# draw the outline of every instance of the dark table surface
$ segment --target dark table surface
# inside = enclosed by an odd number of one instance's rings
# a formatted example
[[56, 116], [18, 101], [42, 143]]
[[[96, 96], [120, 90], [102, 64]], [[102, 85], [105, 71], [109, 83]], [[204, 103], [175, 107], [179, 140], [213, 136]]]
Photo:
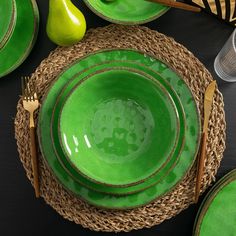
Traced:
[[[50, 42], [46, 35], [45, 28], [48, 11], [48, 1], [42, 0], [37, 0], [41, 18], [39, 34], [36, 44], [32, 52], [28, 58], [19, 68], [9, 75], [0, 80], [0, 234], [4, 236], [25, 235], [23, 236], [62, 235], [109, 235], [109, 233], [99, 233], [91, 231], [64, 219], [59, 215], [49, 206], [42, 199], [36, 200], [34, 194], [33, 189], [26, 176], [24, 170], [18, 157], [14, 135], [14, 119], [16, 111], [16, 105], [20, 92], [20, 77], [32, 73], [42, 60], [55, 48], [54, 44]], [[219, 170], [217, 175], [217, 179], [236, 167], [236, 121], [236, 108], [235, 104], [236, 94], [236, 83], [226, 83], [219, 79], [214, 72], [213, 63], [215, 57], [233, 31], [233, 27], [226, 24], [212, 16], [205, 13], [198, 14], [172, 9], [160, 18], [146, 25], [151, 28], [172, 37], [178, 42], [182, 44], [195, 54], [196, 57], [200, 59], [217, 81], [220, 89], [224, 96], [225, 107], [227, 126], [227, 147]], [[149, 229], [145, 229], [128, 233], [130, 235], [146, 236], [157, 235], [161, 236], [176, 235], [187, 236], [191, 235], [194, 221], [200, 203], [190, 207], [175, 217]], [[86, 16], [88, 28], [108, 25], [109, 23], [101, 19], [88, 10], [82, 0], [78, 1], [73, 1], [82, 11]], [[120, 235], [126, 235], [127, 233], [120, 233]]]

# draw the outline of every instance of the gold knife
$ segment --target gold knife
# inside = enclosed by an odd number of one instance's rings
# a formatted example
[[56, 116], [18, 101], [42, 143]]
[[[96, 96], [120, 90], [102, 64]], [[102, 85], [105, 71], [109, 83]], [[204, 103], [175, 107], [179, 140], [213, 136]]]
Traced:
[[199, 159], [198, 159], [196, 184], [195, 189], [195, 203], [197, 203], [199, 198], [201, 185], [201, 182], [203, 174], [204, 165], [206, 150], [206, 144], [208, 129], [209, 118], [211, 113], [213, 101], [213, 98], [216, 86], [216, 82], [214, 79], [208, 86], [205, 92], [204, 101], [204, 119], [202, 136], [201, 147]]

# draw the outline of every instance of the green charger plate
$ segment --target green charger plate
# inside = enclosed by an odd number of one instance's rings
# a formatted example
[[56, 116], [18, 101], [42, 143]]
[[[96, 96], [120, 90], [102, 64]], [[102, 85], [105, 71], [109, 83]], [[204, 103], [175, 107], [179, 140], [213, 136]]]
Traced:
[[193, 230], [193, 235], [195, 234], [197, 226], [198, 227], [199, 227], [198, 224], [198, 220], [202, 213], [202, 209], [204, 208], [207, 201], [216, 190], [217, 192], [217, 190], [223, 182], [230, 178], [231, 176], [235, 175], [235, 171], [234, 170], [230, 172], [224, 176], [219, 180], [214, 185], [211, 189], [206, 195], [201, 203], [201, 204], [198, 210], [195, 220]]
[[1, 23], [0, 26], [0, 49], [3, 47], [9, 38], [14, 28], [16, 20], [16, 8], [14, 0], [2, 0], [0, 8]]
[[[54, 146], [54, 150], [57, 157], [60, 163], [70, 176], [75, 179], [78, 183], [90, 189], [100, 192], [116, 195], [125, 195], [141, 191], [157, 183], [168, 174], [175, 165], [179, 158], [181, 154], [185, 140], [185, 116], [182, 105], [176, 93], [169, 84], [169, 83], [153, 70], [141, 64], [137, 64], [133, 62], [125, 61], [109, 61], [109, 62], [96, 65], [89, 68], [75, 75], [71, 78], [69, 83], [65, 85], [57, 99], [56, 103], [54, 107], [52, 115], [51, 128], [51, 138]], [[169, 161], [168, 164], [159, 171], [154, 175], [145, 181], [133, 186], [123, 187], [118, 187], [104, 186], [90, 181], [79, 174], [67, 160], [61, 148], [58, 136], [59, 112], [65, 100], [73, 87], [80, 81], [85, 77], [99, 70], [103, 70], [109, 68], [116, 68], [119, 67], [124, 67], [133, 68], [142, 72], [144, 72], [152, 76], [164, 86], [167, 90], [174, 102], [177, 108], [180, 122], [180, 136], [179, 141], [172, 156]], [[90, 55], [90, 60], [94, 57], [99, 57], [99, 55]], [[99, 60], [99, 58], [95, 59]], [[101, 61], [97, 62], [101, 63]]]
[[1, 20], [4, 22], [0, 26], [0, 78], [6, 75], [18, 67], [26, 58], [29, 54], [35, 42], [37, 36], [38, 28], [38, 23], [39, 19], [38, 10], [35, 0], [24, 0], [23, 4], [21, 0], [1, 0], [0, 9]]
[[[40, 111], [38, 127], [39, 140], [42, 153], [49, 166], [63, 186], [76, 195], [93, 205], [100, 207], [112, 209], [125, 209], [137, 207], [148, 203], [172, 190], [175, 185], [181, 181], [193, 164], [199, 147], [200, 129], [201, 131], [199, 113], [194, 99], [190, 90], [183, 80], [168, 66], [151, 56], [132, 50], [123, 49], [110, 50], [99, 52], [97, 54], [85, 57], [71, 66], [69, 71], [68, 69], [61, 74], [59, 79], [54, 83], [46, 95]], [[110, 196], [106, 194], [96, 192], [82, 186], [71, 177], [62, 166], [58, 160], [53, 149], [53, 144], [50, 135], [50, 128], [53, 108], [57, 98], [61, 90], [71, 77], [71, 74], [75, 74], [98, 63], [98, 61], [121, 60], [133, 61], [136, 57], [136, 61], [147, 66], [151, 69], [160, 73], [162, 77], [168, 81], [174, 88], [178, 88], [177, 92], [182, 102], [186, 115], [186, 121], [187, 125], [186, 132], [186, 142], [182, 152], [181, 157], [173, 170], [157, 184], [141, 192], [125, 196]]]
[[179, 128], [180, 130], [179, 117], [176, 107], [169, 93], [158, 81], [146, 74], [137, 70], [123, 67], [121, 68], [111, 68], [97, 71], [84, 79], [77, 84], [66, 99], [62, 107], [59, 120], [59, 135], [62, 148], [67, 159], [76, 168], [78, 172], [94, 182], [106, 185], [121, 187], [135, 185], [146, 180], [160, 170], [167, 164], [175, 149], [179, 139]]
[[170, 8], [163, 5], [142, 0], [116, 0], [112, 1], [100, 0], [84, 0], [87, 6], [96, 14], [102, 18], [108, 21], [115, 23], [129, 25], [139, 24], [143, 24], [151, 21], [156, 19], [166, 12]]
[[232, 235], [232, 236], [236, 235], [236, 209], [235, 205], [236, 197], [236, 170], [233, 170], [225, 176], [219, 181], [216, 184], [212, 189], [207, 195], [202, 203], [197, 216], [194, 227], [194, 235], [205, 235], [209, 236], [214, 235], [214, 236], [221, 235]]

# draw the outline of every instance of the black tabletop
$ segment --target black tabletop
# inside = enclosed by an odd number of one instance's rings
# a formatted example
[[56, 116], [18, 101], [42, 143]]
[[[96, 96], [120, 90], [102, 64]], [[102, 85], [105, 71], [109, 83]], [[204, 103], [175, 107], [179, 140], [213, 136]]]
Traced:
[[[37, 0], [41, 18], [38, 38], [35, 46], [32, 52], [26, 61], [16, 70], [4, 78], [0, 78], [0, 234], [6, 236], [22, 235], [26, 236], [59, 235], [86, 235], [90, 236], [101, 235], [116, 235], [111, 233], [99, 233], [91, 231], [64, 219], [45, 203], [43, 199], [36, 200], [33, 189], [28, 180], [17, 153], [16, 144], [14, 137], [14, 119], [16, 111], [16, 106], [20, 91], [20, 77], [24, 75], [30, 75], [44, 58], [48, 56], [49, 52], [56, 47], [47, 37], [45, 28], [48, 11], [48, 1], [42, 0]], [[214, 71], [213, 64], [215, 57], [233, 31], [232, 27], [210, 15], [203, 12], [199, 14], [187, 12], [180, 10], [172, 9], [160, 18], [145, 25], [151, 28], [172, 37], [178, 42], [182, 44], [195, 54], [211, 73], [217, 81], [220, 89], [224, 96], [225, 107], [227, 126], [227, 146], [222, 163], [217, 175], [217, 179], [236, 167], [236, 108], [235, 104], [236, 94], [236, 83], [228, 83], [224, 82], [217, 77]], [[149, 229], [145, 229], [128, 233], [120, 233], [120, 235], [129, 235], [146, 236], [157, 235], [161, 236], [176, 235], [187, 236], [191, 235], [194, 221], [200, 203], [203, 197], [202, 196], [198, 205], [193, 205], [175, 217]], [[75, 5], [79, 7], [86, 17], [88, 28], [108, 25], [109, 23], [101, 19], [92, 13], [85, 5], [82, 0], [78, 1], [74, 0]]]

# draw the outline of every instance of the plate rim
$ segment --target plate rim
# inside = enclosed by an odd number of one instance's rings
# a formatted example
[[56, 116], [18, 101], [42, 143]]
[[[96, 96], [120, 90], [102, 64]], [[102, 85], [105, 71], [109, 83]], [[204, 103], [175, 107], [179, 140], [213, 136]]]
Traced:
[[[0, 78], [2, 78], [4, 77], [15, 70], [17, 68], [24, 62], [29, 55], [34, 46], [38, 35], [39, 27], [39, 12], [37, 4], [35, 0], [25, 0], [30, 2], [32, 8], [34, 23], [31, 39], [26, 46], [27, 46], [22, 53], [22, 55], [16, 59], [14, 63], [7, 69], [0, 73]], [[7, 50], [9, 43], [11, 43], [11, 38], [14, 33], [14, 31], [17, 26], [17, 20], [16, 18], [15, 26], [12, 33], [11, 34], [10, 38], [9, 38], [4, 46], [0, 50], [0, 55], [3, 48]], [[17, 4], [16, 2], [19, 0], [12, 0], [14, 1], [16, 5], [16, 15], [18, 15], [17, 10]], [[21, 4], [20, 2], [19, 5]]]
[[219, 180], [207, 194], [202, 202], [198, 211], [197, 216], [195, 220], [193, 231], [193, 236], [200, 236], [200, 232], [201, 226], [203, 222], [205, 216], [210, 206], [214, 200], [217, 196], [220, 191], [224, 189], [227, 185], [235, 181], [236, 181], [236, 169], [233, 169]]
[[1, 41], [0, 42], [0, 52], [1, 50], [5, 45], [8, 41], [10, 37], [13, 32], [16, 22], [17, 15], [16, 14], [16, 5], [15, 0], [10, 0], [12, 3], [12, 14], [10, 22], [7, 28], [7, 30], [5, 34], [3, 36]]
[[95, 14], [101, 18], [109, 22], [117, 24], [126, 25], [135, 25], [144, 24], [153, 21], [157, 19], [163, 15], [170, 10], [170, 7], [166, 7], [166, 9], [157, 14], [156, 15], [145, 20], [133, 21], [126, 21], [114, 19], [107, 16], [103, 14], [96, 9], [91, 5], [90, 0], [83, 0], [87, 7]]

